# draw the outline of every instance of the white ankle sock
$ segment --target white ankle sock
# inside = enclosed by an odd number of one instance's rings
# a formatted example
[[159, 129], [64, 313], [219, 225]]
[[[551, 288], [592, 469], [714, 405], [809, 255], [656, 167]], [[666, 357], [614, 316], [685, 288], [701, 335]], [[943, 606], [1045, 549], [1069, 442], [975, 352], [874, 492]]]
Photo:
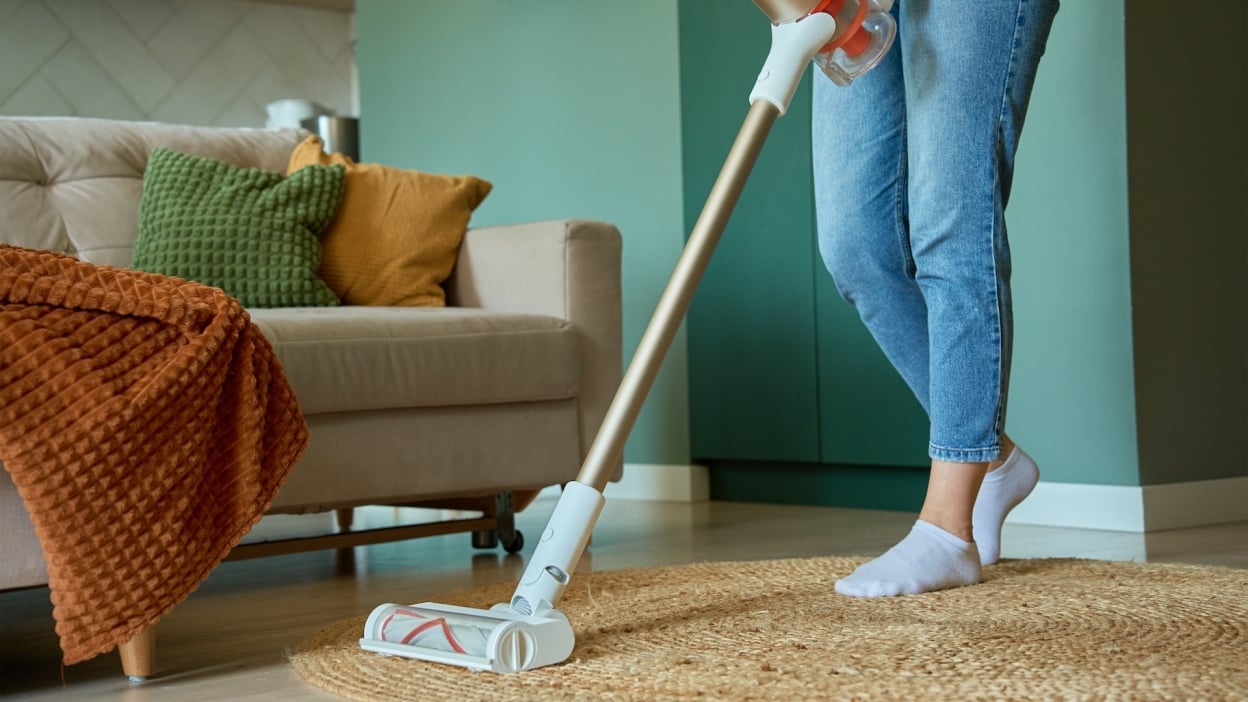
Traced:
[[1016, 446], [1000, 468], [986, 474], [977, 496], [972, 515], [972, 526], [982, 565], [993, 565], [999, 560], [1001, 531], [1007, 514], [1032, 491], [1038, 481], [1038, 467], [1031, 457]]
[[966, 541], [930, 523], [919, 520], [904, 539], [880, 557], [865, 563], [848, 576], [836, 582], [835, 589], [839, 594], [856, 597], [876, 597], [915, 594], [979, 583], [981, 576], [981, 566], [975, 543]]

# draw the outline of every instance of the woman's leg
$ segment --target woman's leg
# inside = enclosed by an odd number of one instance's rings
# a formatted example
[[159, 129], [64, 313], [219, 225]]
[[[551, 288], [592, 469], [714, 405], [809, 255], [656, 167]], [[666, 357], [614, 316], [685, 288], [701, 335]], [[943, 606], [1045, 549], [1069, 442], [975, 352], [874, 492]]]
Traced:
[[[928, 309], [916, 279], [909, 234], [905, 91], [902, 67], [903, 46], [897, 44], [879, 67], [846, 89], [815, 75], [813, 129], [814, 176], [820, 251], [841, 295], [856, 309], [870, 332], [926, 410], [929, 390]], [[876, 559], [836, 585], [843, 594], [877, 596], [960, 585], [980, 577], [974, 547], [927, 522], [918, 522], [906, 541], [890, 552], [891, 558]], [[929, 494], [973, 500], [978, 485], [958, 485], [955, 480], [965, 472], [936, 469]], [[901, 562], [923, 580], [916, 582], [910, 572], [900, 573], [893, 561]], [[963, 566], [948, 583], [949, 561]], [[936, 574], [941, 580], [932, 583], [927, 575]], [[968, 504], [966, 532], [970, 531]]]
[[848, 87], [839, 87], [815, 70], [814, 74], [812, 124], [813, 172], [819, 250], [841, 296], [854, 307], [885, 354], [926, 410], [928, 398], [927, 306], [914, 279], [914, 265], [911, 259], [906, 209], [907, 187], [905, 94], [902, 75], [902, 48], [896, 44], [879, 66]]
[[927, 496], [916, 528], [896, 547], [836, 584], [840, 593], [858, 596], [909, 594], [969, 584], [979, 581], [980, 555], [973, 541], [973, 513], [985, 471], [1002, 450], [1012, 338], [1009, 251], [1003, 216], [1012, 178], [1014, 155], [1036, 69], [1057, 4], [1055, 0], [989, 0], [973, 3], [937, 3], [926, 0], [901, 0], [899, 34], [907, 113], [908, 211], [914, 278], [926, 306], [929, 359], [928, 413], [932, 423], [929, 450], [933, 463]]
[[1004, 214], [1012, 180], [1015, 151], [1035, 73], [1056, 5], [1055, 0], [988, 0], [972, 3], [942, 3], [929, 0], [902, 0], [899, 19], [908, 121], [910, 235], [916, 281], [927, 304], [931, 383], [929, 409], [932, 427], [929, 452], [934, 459], [967, 464], [990, 461], [1000, 455], [1012, 347], [1011, 264]]

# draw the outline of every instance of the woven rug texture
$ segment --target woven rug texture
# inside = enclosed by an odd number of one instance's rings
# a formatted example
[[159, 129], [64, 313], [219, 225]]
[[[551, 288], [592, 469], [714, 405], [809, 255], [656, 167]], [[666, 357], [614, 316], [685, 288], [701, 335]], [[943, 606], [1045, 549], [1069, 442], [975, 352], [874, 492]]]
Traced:
[[[308, 682], [348, 698], [368, 702], [421, 699], [606, 700], [1247, 700], [1248, 688], [1248, 569], [1064, 559], [1006, 561], [987, 569], [981, 585], [916, 596], [878, 599], [847, 598], [834, 594], [833, 583], [864, 560], [830, 557], [756, 562], [711, 563], [577, 574], [559, 606], [572, 619], [578, 643], [565, 664], [509, 675], [497, 675], [362, 651], [358, 644], [367, 614], [328, 626], [294, 649], [291, 663]], [[433, 598], [437, 602], [483, 608], [509, 599], [514, 583], [501, 583]]]

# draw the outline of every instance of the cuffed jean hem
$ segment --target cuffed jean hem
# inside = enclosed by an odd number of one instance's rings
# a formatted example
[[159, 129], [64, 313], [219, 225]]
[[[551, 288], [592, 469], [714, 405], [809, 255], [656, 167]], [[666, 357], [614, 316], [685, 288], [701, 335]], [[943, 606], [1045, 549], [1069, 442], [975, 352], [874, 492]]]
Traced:
[[929, 444], [929, 456], [935, 460], [956, 463], [980, 463], [998, 460], [1002, 452], [1002, 447], [998, 445], [994, 447], [970, 449], [957, 449]]

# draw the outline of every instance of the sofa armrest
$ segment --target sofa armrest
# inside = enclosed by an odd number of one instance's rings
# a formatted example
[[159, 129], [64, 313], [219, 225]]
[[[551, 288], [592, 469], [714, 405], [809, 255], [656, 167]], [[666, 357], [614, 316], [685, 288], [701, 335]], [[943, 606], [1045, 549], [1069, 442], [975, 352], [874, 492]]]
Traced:
[[617, 227], [603, 222], [569, 219], [470, 229], [465, 235], [453, 273], [445, 285], [448, 305], [493, 309], [506, 312], [550, 315], [567, 320], [580, 329], [582, 367], [579, 407], [582, 458], [586, 454], [622, 377], [621, 258], [622, 241]]

